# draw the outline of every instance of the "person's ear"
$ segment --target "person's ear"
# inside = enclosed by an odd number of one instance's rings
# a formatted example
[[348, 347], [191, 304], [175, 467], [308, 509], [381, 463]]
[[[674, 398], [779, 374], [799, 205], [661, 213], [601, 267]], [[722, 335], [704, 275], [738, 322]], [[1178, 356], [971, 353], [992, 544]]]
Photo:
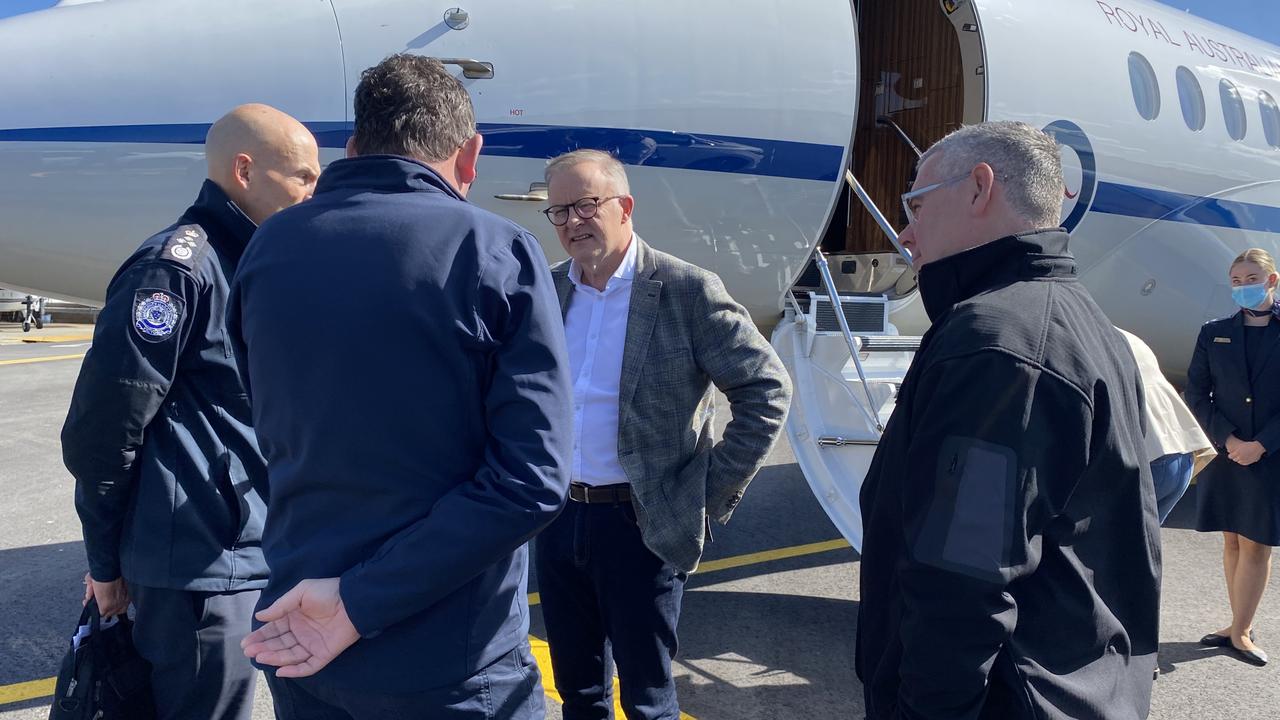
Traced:
[[983, 215], [987, 211], [992, 199], [995, 178], [993, 168], [985, 162], [979, 164], [972, 170], [968, 186], [972, 194], [970, 200], [971, 215]]
[[476, 134], [462, 144], [455, 159], [455, 176], [461, 185], [469, 187], [476, 180], [478, 161], [483, 144], [483, 138], [480, 134]]
[[630, 220], [634, 210], [635, 202], [633, 197], [629, 195], [625, 195], [619, 198], [619, 202], [623, 211], [622, 216], [622, 222], [624, 223]]
[[348, 139], [345, 145], [345, 158], [352, 158], [357, 157], [358, 153], [356, 149], [354, 134], [348, 138]]
[[246, 191], [250, 185], [253, 160], [250, 156], [244, 153], [238, 153], [233, 160], [233, 179], [235, 183]]

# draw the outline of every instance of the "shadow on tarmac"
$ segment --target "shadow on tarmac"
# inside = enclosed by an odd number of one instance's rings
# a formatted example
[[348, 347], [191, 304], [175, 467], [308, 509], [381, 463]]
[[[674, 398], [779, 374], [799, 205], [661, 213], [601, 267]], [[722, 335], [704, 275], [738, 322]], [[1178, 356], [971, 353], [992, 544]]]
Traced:
[[[1233, 655], [1230, 651], [1224, 648], [1215, 648], [1205, 646], [1193, 641], [1174, 642], [1161, 643], [1159, 647], [1158, 665], [1161, 676], [1174, 673], [1179, 669], [1179, 665], [1225, 655]], [[1242, 667], [1246, 667], [1242, 662]]]
[[[5, 630], [0, 635], [0, 686], [46, 678], [55, 674], [80, 615], [86, 561], [81, 541], [66, 543], [0, 550], [0, 626]], [[5, 705], [6, 712], [19, 706]]]
[[7, 704], [0, 706], [0, 713], [8, 713], [34, 709], [47, 709], [51, 707], [52, 701], [51, 697], [44, 697], [22, 702]]
[[[780, 594], [705, 590], [689, 594], [681, 621], [682, 635], [696, 627], [702, 629], [679, 661], [688, 670], [676, 678], [682, 709], [695, 717], [733, 717], [742, 720], [788, 717], [829, 717], [828, 712], [858, 718], [863, 712], [861, 685], [854, 672], [854, 645], [858, 604], [854, 601]], [[786, 623], [778, 623], [778, 617], [790, 618]]]

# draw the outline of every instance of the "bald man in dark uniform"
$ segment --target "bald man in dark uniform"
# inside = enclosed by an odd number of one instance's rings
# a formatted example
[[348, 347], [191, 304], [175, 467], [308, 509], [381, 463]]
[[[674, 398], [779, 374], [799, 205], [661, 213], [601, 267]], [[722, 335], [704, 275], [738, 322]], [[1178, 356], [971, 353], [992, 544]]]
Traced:
[[95, 599], [104, 618], [125, 613], [131, 600], [137, 611], [133, 639], [150, 665], [158, 718], [249, 719], [256, 673], [239, 648], [268, 571], [261, 551], [266, 469], [250, 420], [249, 404], [228, 343], [224, 317], [228, 286], [250, 237], [265, 218], [310, 196], [320, 171], [314, 136], [294, 118], [266, 105], [243, 105], [214, 123], [205, 141], [209, 175], [195, 201], [174, 224], [145, 241], [112, 278], [88, 355], [83, 363], [62, 435], [64, 462], [76, 480], [76, 507], [81, 519], [89, 564], [85, 600]]

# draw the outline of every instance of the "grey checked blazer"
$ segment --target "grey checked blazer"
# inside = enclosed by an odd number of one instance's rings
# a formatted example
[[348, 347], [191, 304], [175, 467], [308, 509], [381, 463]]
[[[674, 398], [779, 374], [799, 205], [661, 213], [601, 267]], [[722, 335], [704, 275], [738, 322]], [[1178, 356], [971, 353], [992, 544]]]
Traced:
[[[744, 309], [729, 296], [718, 276], [649, 247], [637, 236], [637, 264], [631, 293], [620, 380], [618, 459], [630, 483], [634, 507], [646, 546], [666, 562], [687, 573], [695, 570], [702, 554], [707, 516], [726, 523], [780, 434], [792, 389], [787, 371]], [[733, 416], [719, 443], [712, 438], [713, 385], [728, 398]], [[573, 295], [567, 260], [551, 268], [562, 310], [566, 312]]]

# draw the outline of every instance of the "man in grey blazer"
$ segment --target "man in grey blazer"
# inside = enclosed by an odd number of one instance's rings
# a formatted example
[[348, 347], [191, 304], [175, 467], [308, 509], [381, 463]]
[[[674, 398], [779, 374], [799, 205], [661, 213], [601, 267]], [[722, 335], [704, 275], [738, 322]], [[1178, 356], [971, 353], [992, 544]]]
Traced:
[[[604, 152], [583, 150], [553, 158], [546, 170], [550, 207], [545, 211], [570, 259], [552, 270], [564, 317], [574, 395], [574, 437], [570, 497], [566, 510], [537, 539], [536, 566], [555, 679], [566, 720], [596, 720], [610, 717], [612, 684], [604, 654], [607, 639], [621, 680], [621, 704], [631, 720], [674, 720], [680, 716], [670, 667], [677, 648], [677, 625], [685, 577], [697, 567], [712, 519], [726, 523], [780, 433], [790, 398], [790, 378], [771, 347], [715, 275], [649, 247], [632, 231], [633, 206], [623, 165]], [[712, 438], [713, 386], [727, 396], [733, 417], [719, 443]]]

